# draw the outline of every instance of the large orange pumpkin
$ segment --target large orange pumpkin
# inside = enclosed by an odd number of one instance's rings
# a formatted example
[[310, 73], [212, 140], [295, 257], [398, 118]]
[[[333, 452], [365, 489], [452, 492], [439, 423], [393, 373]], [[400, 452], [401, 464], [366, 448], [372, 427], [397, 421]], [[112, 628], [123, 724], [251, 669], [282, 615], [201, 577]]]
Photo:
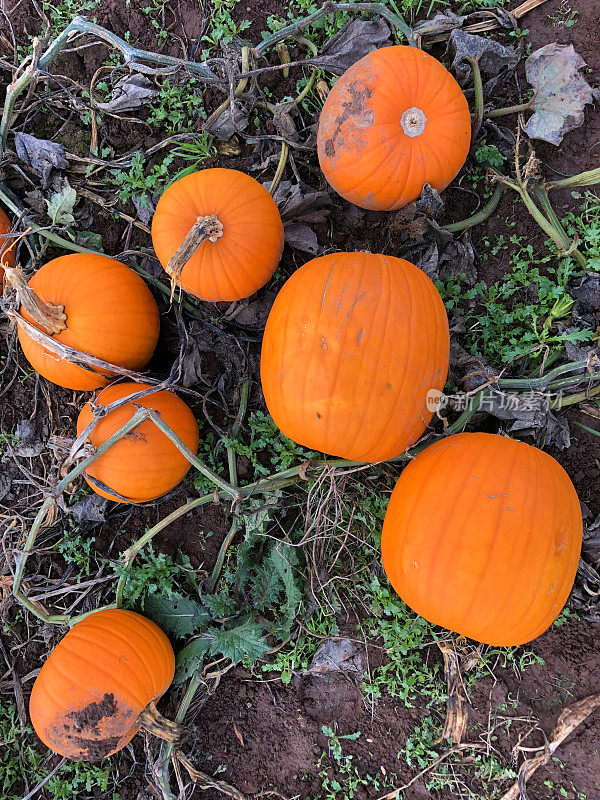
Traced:
[[53, 751], [72, 760], [97, 761], [119, 750], [129, 742], [142, 725], [144, 714], [167, 690], [173, 679], [175, 662], [173, 650], [166, 636], [153, 622], [134, 612], [118, 609], [97, 611], [81, 620], [64, 636], [43, 665], [32, 689], [29, 708], [32, 724], [39, 738]]
[[429, 390], [442, 390], [448, 370], [449, 336], [447, 317], [440, 295], [428, 277], [411, 263], [394, 257], [364, 253], [337, 253], [314, 259], [296, 271], [282, 287], [269, 314], [262, 345], [261, 376], [265, 402], [275, 422], [285, 435], [308, 448], [349, 459], [372, 462], [390, 459], [402, 453], [421, 436], [433, 414], [426, 404]]
[[[190, 469], [190, 463], [169, 438], [149, 419], [143, 421], [132, 431], [114, 444], [88, 467], [84, 476], [89, 485], [100, 495], [109, 499], [124, 502], [110, 490], [132, 502], [140, 503], [158, 498], [177, 486]], [[121, 428], [136, 412], [136, 406], [154, 409], [192, 452], [196, 454], [199, 438], [197, 422], [190, 408], [175, 394], [163, 390], [134, 401], [123, 405], [103, 417], [89, 435], [88, 441], [96, 449]], [[148, 384], [126, 382], [109, 386], [100, 393], [95, 401], [96, 405], [107, 405], [140, 391], [150, 388]], [[88, 402], [82, 409], [77, 419], [77, 435], [81, 434], [93, 417], [92, 410]]]
[[[216, 168], [193, 173], [173, 183], [160, 198], [152, 222], [152, 240], [157, 257], [176, 285], [205, 301], [233, 301], [250, 296], [268, 281], [278, 265], [283, 250], [283, 227], [277, 206], [267, 190], [253, 178], [236, 170]], [[188, 239], [189, 232], [199, 225], [199, 229]]]
[[[23, 305], [21, 311], [23, 317], [60, 343], [113, 364], [133, 370], [141, 370], [152, 356], [159, 335], [159, 313], [155, 300], [142, 279], [126, 266], [113, 259], [101, 255], [71, 254], [49, 261], [35, 273], [28, 283], [29, 294], [38, 299], [39, 312], [35, 319]], [[101, 374], [61, 359], [37, 342], [20, 325], [19, 340], [26, 358], [39, 374], [58, 385], [75, 390], [92, 390], [106, 385], [112, 373], [105, 371]], [[28, 291], [25, 285], [21, 291]]]
[[551, 625], [566, 602], [576, 574], [582, 539], [582, 517], [577, 494], [566, 472], [551, 456], [532, 446], [499, 435], [482, 433], [455, 434], [428, 447], [407, 465], [393, 491], [385, 519], [381, 543], [383, 566], [394, 589], [412, 609], [429, 621], [489, 645], [514, 646], [533, 640]]
[[13, 267], [15, 262], [15, 246], [7, 236], [7, 234], [10, 234], [12, 229], [11, 223], [5, 212], [0, 207], [0, 289], [1, 289], [4, 273], [3, 266]]
[[392, 46], [379, 49], [365, 56], [348, 69], [334, 85], [323, 107], [318, 127], [318, 153], [320, 165], [330, 185], [344, 198], [361, 207], [373, 210], [390, 210], [399, 209], [419, 196], [426, 182], [440, 192], [452, 181], [465, 161], [470, 147], [471, 121], [467, 102], [456, 80], [437, 59], [414, 47]]

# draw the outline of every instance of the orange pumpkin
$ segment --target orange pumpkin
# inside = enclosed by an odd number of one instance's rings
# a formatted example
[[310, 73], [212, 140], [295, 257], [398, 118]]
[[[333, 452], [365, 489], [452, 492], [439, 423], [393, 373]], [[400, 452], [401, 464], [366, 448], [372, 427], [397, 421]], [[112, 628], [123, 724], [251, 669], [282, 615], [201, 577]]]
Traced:
[[6, 235], [11, 233], [12, 228], [11, 223], [5, 212], [0, 207], [0, 289], [1, 289], [4, 273], [3, 266], [13, 267], [15, 262], [15, 246]]
[[[250, 296], [265, 284], [273, 274], [281, 257], [283, 246], [283, 227], [277, 206], [267, 190], [253, 178], [236, 170], [216, 168], [193, 173], [173, 183], [160, 198], [152, 222], [152, 240], [157, 257], [174, 282], [188, 292], [205, 301], [233, 301]], [[203, 226], [194, 239], [193, 228], [199, 224]], [[191, 246], [184, 246], [191, 234]]]
[[274, 421], [286, 436], [306, 447], [349, 459], [372, 462], [390, 459], [402, 453], [421, 436], [433, 414], [427, 407], [427, 391], [443, 389], [448, 369], [449, 337], [447, 317], [441, 297], [428, 277], [411, 263], [394, 257], [364, 253], [337, 253], [314, 259], [296, 271], [282, 287], [269, 314], [262, 345], [261, 376], [265, 401]]
[[582, 517], [577, 494], [566, 472], [551, 456], [532, 446], [498, 435], [482, 433], [467, 433], [450, 436], [426, 448], [409, 463], [394, 488], [384, 522], [381, 547], [384, 569], [394, 589], [412, 609], [429, 621], [488, 645], [513, 646], [528, 642], [543, 633], [557, 617], [566, 602], [576, 574], [582, 540]]
[[379, 49], [365, 56], [348, 69], [334, 85], [323, 107], [318, 127], [318, 153], [320, 165], [328, 182], [342, 197], [359, 206], [373, 210], [395, 210], [416, 199], [426, 183], [440, 192], [452, 181], [465, 161], [470, 147], [471, 121], [467, 102], [456, 80], [437, 59], [414, 47], [392, 46]]
[[74, 760], [97, 761], [123, 748], [141, 727], [145, 716], [153, 711], [153, 705], [165, 692], [173, 680], [175, 663], [173, 650], [166, 636], [153, 622], [134, 612], [118, 609], [97, 611], [81, 620], [64, 636], [43, 665], [32, 689], [29, 710], [34, 729], [45, 745], [58, 754]]
[[[124, 502], [110, 490], [132, 502], [140, 503], [155, 499], [167, 493], [181, 481], [191, 467], [190, 463], [167, 436], [148, 418], [142, 422], [132, 431], [114, 444], [88, 467], [84, 477], [95, 492], [108, 499]], [[154, 409], [192, 452], [196, 454], [199, 437], [197, 423], [191, 410], [179, 397], [168, 391], [160, 391], [134, 401], [136, 406]], [[89, 436], [88, 441], [96, 449], [128, 422], [137, 410], [132, 401], [112, 411], [101, 419]], [[100, 393], [95, 401], [96, 405], [107, 405], [150, 387], [146, 384], [126, 382], [109, 386]], [[82, 409], [77, 421], [78, 436], [93, 419], [92, 410], [88, 402]]]
[[[21, 313], [26, 320], [53, 337], [58, 342], [107, 362], [133, 370], [140, 370], [148, 363], [155, 349], [159, 332], [159, 313], [155, 300], [142, 279], [129, 268], [115, 260], [101, 255], [71, 254], [54, 259], [42, 266], [20, 290], [36, 302], [38, 313], [22, 306]], [[106, 385], [113, 373], [99, 369], [100, 374], [62, 359], [34, 340], [24, 328], [19, 326], [19, 340], [26, 358], [39, 374], [58, 385], [75, 390], [92, 390]]]

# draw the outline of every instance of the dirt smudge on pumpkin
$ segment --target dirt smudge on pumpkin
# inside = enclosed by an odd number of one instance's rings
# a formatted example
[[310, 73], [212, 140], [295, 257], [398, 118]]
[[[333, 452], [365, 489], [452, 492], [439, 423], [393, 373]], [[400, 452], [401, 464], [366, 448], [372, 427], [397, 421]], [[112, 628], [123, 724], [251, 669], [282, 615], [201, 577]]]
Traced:
[[91, 702], [81, 708], [65, 714], [49, 733], [51, 739], [63, 748], [67, 741], [70, 751], [68, 757], [74, 760], [99, 761], [117, 748], [122, 740], [130, 731], [134, 722], [135, 712], [126, 706], [119, 704], [112, 693], [105, 693], [100, 700]]
[[87, 728], [95, 728], [102, 719], [113, 716], [118, 713], [118, 706], [112, 693], [106, 693], [100, 702], [93, 702], [76, 711], [71, 712], [65, 716], [69, 719], [73, 719], [75, 730], [82, 731]]
[[337, 154], [337, 148], [343, 145], [342, 127], [350, 120], [356, 128], [366, 129], [372, 125], [374, 120], [372, 109], [367, 107], [366, 102], [371, 96], [372, 90], [366, 86], [361, 87], [357, 81], [348, 85], [348, 92], [351, 98], [342, 101], [342, 110], [335, 120], [335, 128], [330, 138], [324, 141], [324, 153], [329, 158], [335, 158]]

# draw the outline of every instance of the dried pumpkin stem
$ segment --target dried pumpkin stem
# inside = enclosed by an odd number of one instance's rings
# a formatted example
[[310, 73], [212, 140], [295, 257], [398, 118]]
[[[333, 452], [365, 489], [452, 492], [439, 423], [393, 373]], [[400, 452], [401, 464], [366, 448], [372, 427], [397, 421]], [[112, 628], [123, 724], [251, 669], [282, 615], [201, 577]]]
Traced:
[[173, 298], [176, 286], [178, 285], [182, 270], [194, 254], [204, 242], [216, 243], [223, 235], [224, 231], [223, 225], [215, 214], [207, 216], [199, 217], [186, 235], [179, 247], [169, 260], [165, 268], [171, 279], [171, 299]]
[[19, 267], [4, 267], [5, 276], [11, 286], [15, 289], [22, 307], [43, 330], [50, 335], [58, 333], [66, 329], [66, 316], [63, 305], [57, 306], [51, 303], [42, 301], [40, 297], [29, 287], [25, 274]]
[[158, 711], [155, 702], [151, 702], [141, 713], [138, 720], [142, 729], [154, 736], [168, 742], [176, 743], [182, 739], [186, 730], [184, 726], [166, 718]]

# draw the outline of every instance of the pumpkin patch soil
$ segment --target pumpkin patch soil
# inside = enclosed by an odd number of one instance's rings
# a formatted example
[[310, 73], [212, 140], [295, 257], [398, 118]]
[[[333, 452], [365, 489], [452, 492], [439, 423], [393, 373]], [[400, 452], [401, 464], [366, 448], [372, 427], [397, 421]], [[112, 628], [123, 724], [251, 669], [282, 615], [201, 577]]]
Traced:
[[[199, 710], [190, 742], [192, 760], [200, 770], [236, 785], [248, 798], [269, 791], [275, 797], [304, 800], [325, 798], [322, 781], [337, 774], [322, 726], [329, 726], [342, 735], [360, 733], [360, 737], [341, 740], [359, 774], [374, 779], [354, 789], [355, 800], [374, 800], [415, 779], [422, 768], [418, 761], [409, 766], [402, 751], [417, 727], [433, 714], [437, 732], [444, 723], [438, 705], [432, 711], [419, 696], [406, 703], [384, 695], [371, 706], [365, 700], [356, 679], [350, 673], [294, 674], [289, 685], [263, 674], [238, 667], [223, 676], [218, 687]], [[600, 689], [600, 627], [591, 615], [550, 630], [525, 649], [537, 657], [521, 671], [502, 667], [500, 655], [496, 669], [476, 683], [468, 696], [469, 724], [464, 741], [480, 744], [506, 768], [514, 766], [517, 746], [526, 733], [525, 747], [541, 747], [564, 707]], [[24, 419], [41, 435], [72, 436], [81, 399], [71, 392], [35, 382], [21, 356], [17, 370], [13, 359], [0, 384], [0, 433], [13, 433]], [[600, 800], [600, 713], [593, 714], [528, 782], [529, 797], [539, 800]], [[551, 41], [573, 44], [592, 70], [589, 81], [596, 87], [600, 82], [600, 0], [551, 0], [522, 19], [534, 49]], [[82, 529], [95, 537], [95, 552], [113, 560], [146, 530], [197, 493], [189, 477], [169, 498], [143, 507], [109, 505], [106, 524], [87, 522]], [[195, 569], [210, 573], [230, 523], [222, 507], [210, 504], [172, 524], [154, 539], [155, 550], [173, 556], [181, 549]], [[5, 593], [1, 609], [8, 624], [1, 637], [27, 699], [37, 669], [58, 633], [26, 619]], [[536, 151], [548, 169], [564, 176], [599, 166], [600, 114], [588, 106], [584, 126], [568, 135], [559, 149], [539, 143]], [[572, 425], [572, 447], [551, 453], [563, 464], [592, 515], [600, 513], [600, 438]], [[449, 773], [457, 779], [443, 791], [428, 791], [429, 774], [414, 780], [401, 796], [408, 800], [501, 797], [492, 780], [484, 782], [462, 768], [474, 758], [467, 748], [451, 756]], [[161, 46], [143, 11], [146, 0], [101, 0], [95, 13], [98, 22], [152, 51]], [[317, 227], [319, 242], [337, 248], [392, 252], [386, 226], [377, 214], [361, 214], [346, 227]], [[484, 238], [506, 234], [508, 221], [516, 223], [511, 232], [543, 246], [544, 236], [508, 191], [492, 219], [471, 234], [476, 252], [482, 252]], [[155, 796], [148, 788], [142, 737], [115, 757], [121, 800], [146, 800]], [[197, 0], [172, 2], [172, 30], [197, 47], [208, 22]], [[150, 147], [164, 137], [150, 126], [110, 120], [108, 140], [120, 151]], [[0, 475], [10, 476], [12, 488], [0, 503], [2, 515], [39, 499], [39, 492], [23, 479], [23, 470], [8, 456], [0, 461]], [[103, 45], [59, 57], [60, 72], [87, 86], [108, 53]], [[252, 19], [247, 38], [257, 42], [269, 14], [285, 12], [283, 0], [242, 0], [234, 12], [238, 19]], [[125, 240], [123, 224], [92, 205], [95, 220], [91, 229], [102, 233], [107, 254], [121, 252]], [[4, 0], [17, 37], [40, 32], [30, 0]], [[58, 536], [50, 530], [41, 539], [39, 570], [47, 570], [50, 557], [54, 573], [68, 580], [71, 573], [58, 554], [48, 555]], [[473, 212], [470, 194], [454, 189], [447, 192], [448, 219], [461, 219]], [[509, 267], [501, 253], [478, 263], [478, 279], [490, 283], [502, 277]], [[256, 377], [260, 332], [243, 330], [240, 337], [248, 366]], [[202, 373], [211, 388], [229, 369], [216, 355], [201, 355]], [[57, 120], [38, 114], [26, 131], [44, 138], [56, 134]], [[235, 158], [221, 157], [212, 164], [247, 169], [251, 162], [251, 152], [245, 146]], [[340, 634], [354, 638], [362, 612], [350, 610], [340, 621]], [[382, 653], [378, 642], [359, 643], [371, 668], [382, 662]], [[281, 274], [288, 274], [307, 259], [286, 247]], [[580, 13], [572, 28], [548, 20], [567, 8]], [[153, 367], [164, 372], [172, 362], [172, 346], [159, 353]], [[162, 52], [181, 57], [190, 55], [170, 36]], [[592, 427], [598, 426], [578, 409], [570, 409], [565, 417]], [[249, 410], [264, 409], [261, 393], [253, 385]], [[237, 463], [241, 480], [251, 479], [249, 464], [241, 456]], [[429, 668], [442, 658], [433, 646], [423, 656]], [[129, 243], [149, 246], [145, 233], [134, 229]], [[67, 141], [77, 142], [77, 129], [66, 125], [60, 136]], [[4, 664], [0, 670], [3, 692], [12, 692]], [[217, 790], [197, 791], [193, 797], [223, 798]], [[567, 210], [574, 201], [564, 192], [557, 207]], [[201, 400], [189, 399], [199, 419], [203, 416]], [[161, 711], [173, 714], [174, 700], [168, 698]], [[42, 457], [47, 471], [53, 463], [46, 448]], [[266, 289], [273, 295], [281, 281], [279, 276]], [[23, 467], [39, 474], [34, 457]], [[0, 71], [0, 91], [6, 86], [6, 73]], [[48, 800], [50, 796], [43, 787], [37, 797]], [[76, 800], [86, 800], [91, 795], [83, 791]], [[9, 568], [3, 567], [0, 578], [6, 580]], [[2, 365], [8, 353], [0, 348]], [[219, 339], [225, 349], [232, 340]], [[213, 408], [216, 424], [223, 420]]]

